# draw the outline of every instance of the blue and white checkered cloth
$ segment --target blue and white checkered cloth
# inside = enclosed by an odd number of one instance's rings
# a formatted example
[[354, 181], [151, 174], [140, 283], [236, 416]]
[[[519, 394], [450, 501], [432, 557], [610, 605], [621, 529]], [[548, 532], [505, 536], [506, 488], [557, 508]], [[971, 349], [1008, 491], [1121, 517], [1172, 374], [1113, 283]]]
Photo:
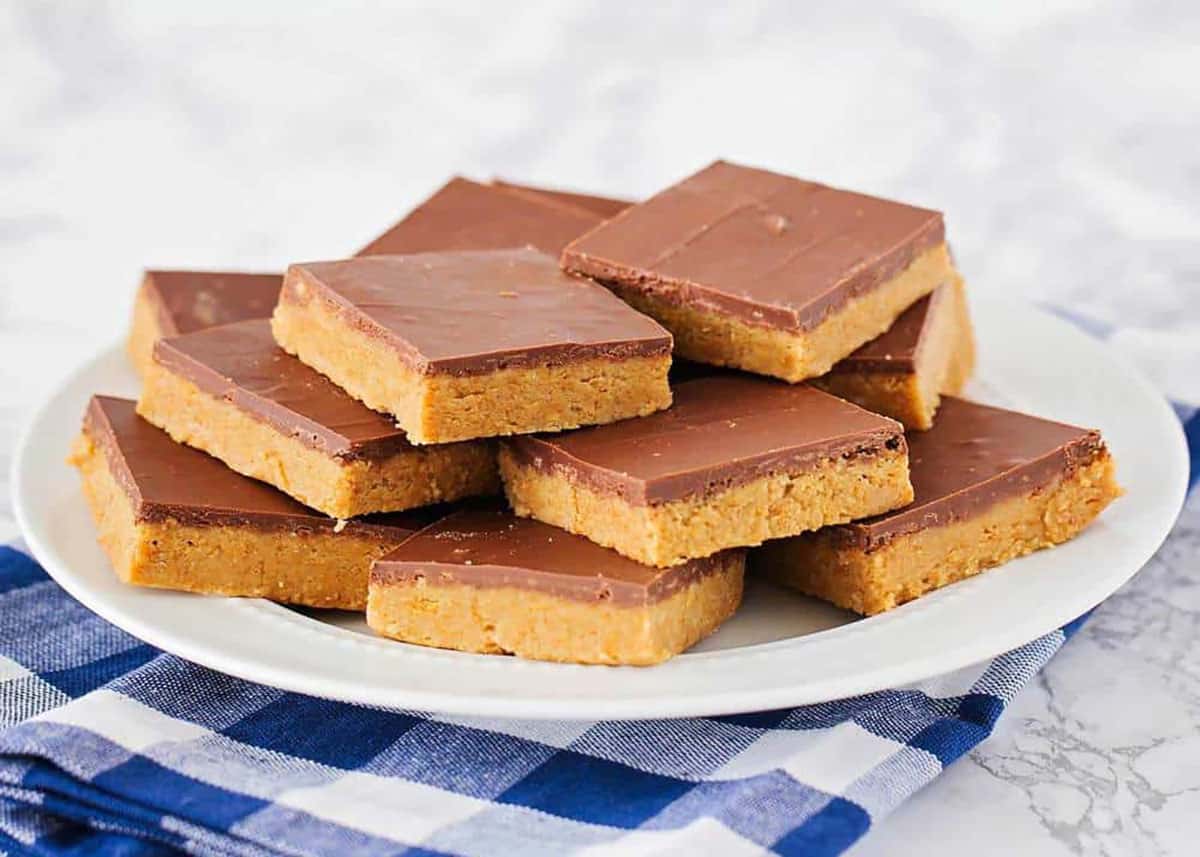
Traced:
[[[837, 854], [988, 734], [1008, 703], [1083, 622], [1077, 622], [989, 662], [908, 688], [800, 708], [724, 717], [642, 722], [530, 722], [386, 711], [311, 698], [237, 680], [162, 653], [101, 620], [68, 596], [26, 554], [0, 546], [0, 853], [154, 855], [182, 850], [205, 855], [494, 854]], [[1192, 484], [1200, 472], [1200, 413], [1180, 408], [1192, 454]]]

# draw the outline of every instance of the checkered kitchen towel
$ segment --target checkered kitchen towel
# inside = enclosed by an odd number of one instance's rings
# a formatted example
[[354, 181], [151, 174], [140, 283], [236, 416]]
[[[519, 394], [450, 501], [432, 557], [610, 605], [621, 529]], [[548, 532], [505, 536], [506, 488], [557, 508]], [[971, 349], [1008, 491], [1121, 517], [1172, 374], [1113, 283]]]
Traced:
[[[911, 794], [987, 736], [1008, 702], [1078, 628], [1079, 621], [987, 663], [915, 686], [820, 705], [726, 717], [640, 722], [530, 722], [393, 712], [319, 700], [240, 681], [159, 652], [101, 620], [67, 596], [27, 555], [0, 547], [0, 853], [147, 855], [184, 851], [216, 855], [452, 854], [457, 855], [600, 853], [838, 855]], [[1200, 458], [1200, 413], [1181, 409], [1192, 453], [1194, 483]]]

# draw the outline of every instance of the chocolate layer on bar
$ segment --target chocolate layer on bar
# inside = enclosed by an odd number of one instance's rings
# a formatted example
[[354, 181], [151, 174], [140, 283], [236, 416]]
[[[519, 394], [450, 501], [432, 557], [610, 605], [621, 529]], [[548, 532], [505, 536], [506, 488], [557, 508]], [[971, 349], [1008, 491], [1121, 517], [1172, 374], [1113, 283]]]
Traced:
[[915, 371], [918, 356], [928, 322], [943, 305], [951, 299], [951, 285], [942, 285], [930, 295], [920, 300], [901, 315], [883, 335], [867, 343], [832, 367], [831, 372], [888, 372], [907, 373]]
[[503, 441], [519, 463], [563, 476], [602, 493], [613, 494], [634, 505], [655, 505], [722, 490], [776, 473], [795, 473], [832, 458], [879, 454], [885, 450], [904, 450], [903, 426], [806, 385], [789, 385], [750, 376], [719, 375], [675, 385], [673, 407], [644, 418], [557, 434], [517, 437]]
[[189, 380], [206, 393], [226, 401], [277, 430], [331, 456], [347, 460], [388, 457], [412, 447], [394, 421], [366, 407], [315, 370], [280, 349], [272, 337], [269, 320], [255, 319], [158, 341], [154, 353], [157, 362], [174, 373]]
[[945, 240], [941, 213], [764, 171], [718, 161], [700, 172], [620, 214], [566, 247], [562, 259], [565, 269], [654, 294], [658, 298], [732, 316], [748, 324], [798, 331], [811, 330], [848, 301], [868, 292], [906, 268], [917, 255]]
[[545, 201], [561, 203], [599, 215], [601, 218], [608, 219], [632, 205], [631, 201], [581, 193], [513, 183], [498, 179], [494, 179], [492, 185], [499, 188]]
[[372, 565], [372, 582], [408, 583], [422, 578], [433, 585], [458, 585], [493, 588], [506, 587], [537, 591], [568, 599], [634, 605], [660, 601], [719, 567], [726, 553], [663, 569], [644, 566], [581, 537], [530, 519], [516, 517], [495, 505], [481, 505], [452, 514], [424, 529]]
[[235, 473], [215, 458], [172, 441], [167, 434], [138, 417], [132, 401], [104, 396], [93, 396], [84, 418], [84, 432], [103, 450], [113, 475], [135, 506], [135, 517], [138, 522], [172, 519], [184, 524], [242, 526], [284, 531], [335, 531], [350, 534], [396, 536], [397, 531], [412, 532], [431, 522], [446, 510], [434, 508], [370, 516], [341, 523], [311, 510], [265, 484]]
[[369, 256], [437, 251], [497, 249], [530, 246], [553, 255], [559, 254], [565, 245], [602, 222], [603, 217], [585, 208], [555, 203], [460, 178], [454, 178], [390, 229], [358, 252], [357, 256]]
[[1068, 475], [1096, 459], [1105, 449], [1099, 432], [966, 401], [955, 397], [944, 397], [934, 426], [930, 430], [908, 434], [910, 473], [916, 499], [907, 507], [872, 518], [830, 528], [836, 536], [869, 551], [882, 546], [897, 536], [966, 519], [1005, 499], [1026, 494]]
[[157, 304], [160, 328], [164, 335], [176, 335], [245, 319], [269, 317], [276, 302], [283, 278], [278, 274], [150, 270], [145, 273], [143, 288]]
[[485, 374], [499, 369], [551, 365], [597, 358], [622, 359], [671, 353], [671, 335], [652, 320], [635, 311], [598, 284], [562, 273], [552, 258], [530, 249], [516, 249], [373, 257], [292, 265], [287, 274], [285, 291], [298, 295], [311, 288], [350, 324], [388, 343], [417, 371], [424, 374]]

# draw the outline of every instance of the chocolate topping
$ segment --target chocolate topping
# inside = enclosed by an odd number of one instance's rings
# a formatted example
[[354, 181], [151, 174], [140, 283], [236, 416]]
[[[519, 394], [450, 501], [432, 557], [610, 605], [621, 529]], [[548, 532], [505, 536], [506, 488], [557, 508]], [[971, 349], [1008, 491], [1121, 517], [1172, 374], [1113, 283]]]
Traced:
[[154, 350], [155, 360], [168, 370], [187, 379], [208, 394], [224, 400], [275, 429], [329, 455], [347, 460], [388, 457], [413, 447], [392, 420], [366, 407], [324, 376], [279, 348], [273, 340], [269, 320], [258, 319], [217, 327], [182, 336], [160, 340]]
[[596, 283], [562, 273], [552, 258], [531, 249], [519, 249], [371, 257], [290, 266], [281, 300], [303, 303], [315, 292], [351, 324], [391, 345], [416, 371], [426, 374], [483, 374], [504, 368], [554, 365], [596, 358], [618, 359], [671, 353], [671, 335], [648, 317], [641, 315]]
[[822, 531], [871, 551], [882, 546], [897, 536], [969, 518], [1003, 500], [1035, 491], [1075, 472], [1106, 452], [1099, 432], [974, 403], [954, 397], [943, 397], [935, 425], [929, 430], [908, 434], [911, 479], [916, 497], [911, 505], [882, 515]]
[[553, 435], [517, 437], [503, 442], [519, 463], [553, 473], [637, 505], [654, 505], [717, 491], [776, 473], [798, 473], [828, 459], [905, 449], [902, 425], [806, 385], [790, 385], [750, 376], [717, 375], [676, 385], [672, 408], [647, 417]]
[[[111, 473], [134, 503], [137, 522], [171, 519], [196, 526], [231, 525], [294, 532], [333, 532], [339, 522], [306, 507], [265, 484], [235, 473], [215, 458], [172, 441], [166, 433], [137, 417], [133, 401], [104, 396], [93, 396], [84, 419], [84, 431], [104, 453]], [[446, 511], [442, 509], [423, 509], [409, 512], [374, 515], [345, 522], [342, 533], [396, 540], [424, 526]]]
[[519, 518], [493, 504], [467, 508], [434, 523], [373, 564], [372, 583], [408, 583], [423, 578], [436, 585], [462, 585], [487, 588], [506, 587], [536, 591], [574, 600], [632, 606], [660, 601], [706, 575], [723, 567], [740, 552], [730, 551], [665, 569], [644, 566], [581, 537], [531, 519]]
[[176, 335], [245, 319], [269, 317], [279, 294], [283, 278], [278, 274], [265, 274], [152, 270], [145, 273], [142, 290], [156, 303], [162, 335]]
[[645, 291], [662, 299], [734, 317], [749, 324], [798, 331], [811, 330], [845, 302], [870, 291], [908, 266], [919, 253], [941, 243], [945, 237], [941, 213], [719, 161], [682, 182], [621, 213], [567, 246], [561, 258], [564, 268], [618, 285]]
[[607, 219], [628, 208], [632, 203], [625, 200], [580, 193], [512, 183], [495, 178], [491, 185], [502, 189], [542, 201], [563, 204], [595, 214]]
[[399, 222], [356, 254], [362, 256], [440, 251], [499, 249], [530, 246], [556, 256], [566, 244], [602, 222], [602, 217], [586, 208], [557, 203], [455, 177]]

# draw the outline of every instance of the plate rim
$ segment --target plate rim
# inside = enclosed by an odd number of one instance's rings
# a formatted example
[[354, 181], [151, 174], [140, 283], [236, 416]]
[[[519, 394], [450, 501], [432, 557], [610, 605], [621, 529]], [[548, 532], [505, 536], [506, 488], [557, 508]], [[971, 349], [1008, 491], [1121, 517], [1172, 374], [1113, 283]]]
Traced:
[[[53, 382], [20, 431], [10, 469], [14, 514], [28, 549], [46, 571], [70, 595], [105, 620], [161, 650], [235, 677], [285, 690], [354, 703], [471, 716], [517, 717], [524, 719], [625, 719], [719, 715], [788, 707], [832, 700], [906, 685], [968, 667], [1037, 639], [1096, 607], [1145, 566], [1173, 528], [1186, 497], [1188, 451], [1182, 427], [1165, 397], [1129, 362], [1116, 353], [1106, 355], [1159, 411], [1146, 417], [1146, 424], [1173, 425], [1172, 443], [1160, 452], [1184, 467], [1172, 467], [1175, 478], [1165, 487], [1172, 514], [1155, 520], [1159, 524], [1154, 539], [1146, 539], [1137, 559], [1105, 593], [1079, 601], [1088, 603], [1069, 617], [1049, 623], [1031, 619], [977, 641], [966, 641], [953, 652], [939, 651], [906, 661], [823, 678], [819, 685], [789, 680], [772, 687], [659, 696], [579, 700], [552, 694], [507, 696], [469, 690], [452, 693], [389, 685], [360, 685], [335, 677], [307, 674], [272, 663], [247, 661], [127, 612], [92, 593], [74, 570], [59, 567], [57, 550], [44, 540], [29, 501], [30, 459], [35, 455], [36, 431], [65, 396], [122, 345], [114, 343], [90, 356]], [[653, 671], [662, 667], [599, 667], [576, 665], [549, 665], [515, 659], [435, 650], [366, 637], [360, 643], [373, 643], [410, 655], [452, 655], [511, 665], [553, 666], [568, 670]], [[740, 655], [771, 656], [829, 632], [819, 633], [716, 652], [692, 653], [669, 664], [712, 662]], [[1006, 308], [1035, 314], [1097, 348], [1103, 344], [1060, 317], [1036, 305], [1007, 301]], [[213, 596], [184, 596], [238, 604], [248, 610], [277, 610], [328, 630], [329, 626], [262, 599], [217, 598]], [[895, 611], [837, 628], [834, 632], [850, 628], [869, 633]], [[996, 301], [971, 295], [973, 315]]]

